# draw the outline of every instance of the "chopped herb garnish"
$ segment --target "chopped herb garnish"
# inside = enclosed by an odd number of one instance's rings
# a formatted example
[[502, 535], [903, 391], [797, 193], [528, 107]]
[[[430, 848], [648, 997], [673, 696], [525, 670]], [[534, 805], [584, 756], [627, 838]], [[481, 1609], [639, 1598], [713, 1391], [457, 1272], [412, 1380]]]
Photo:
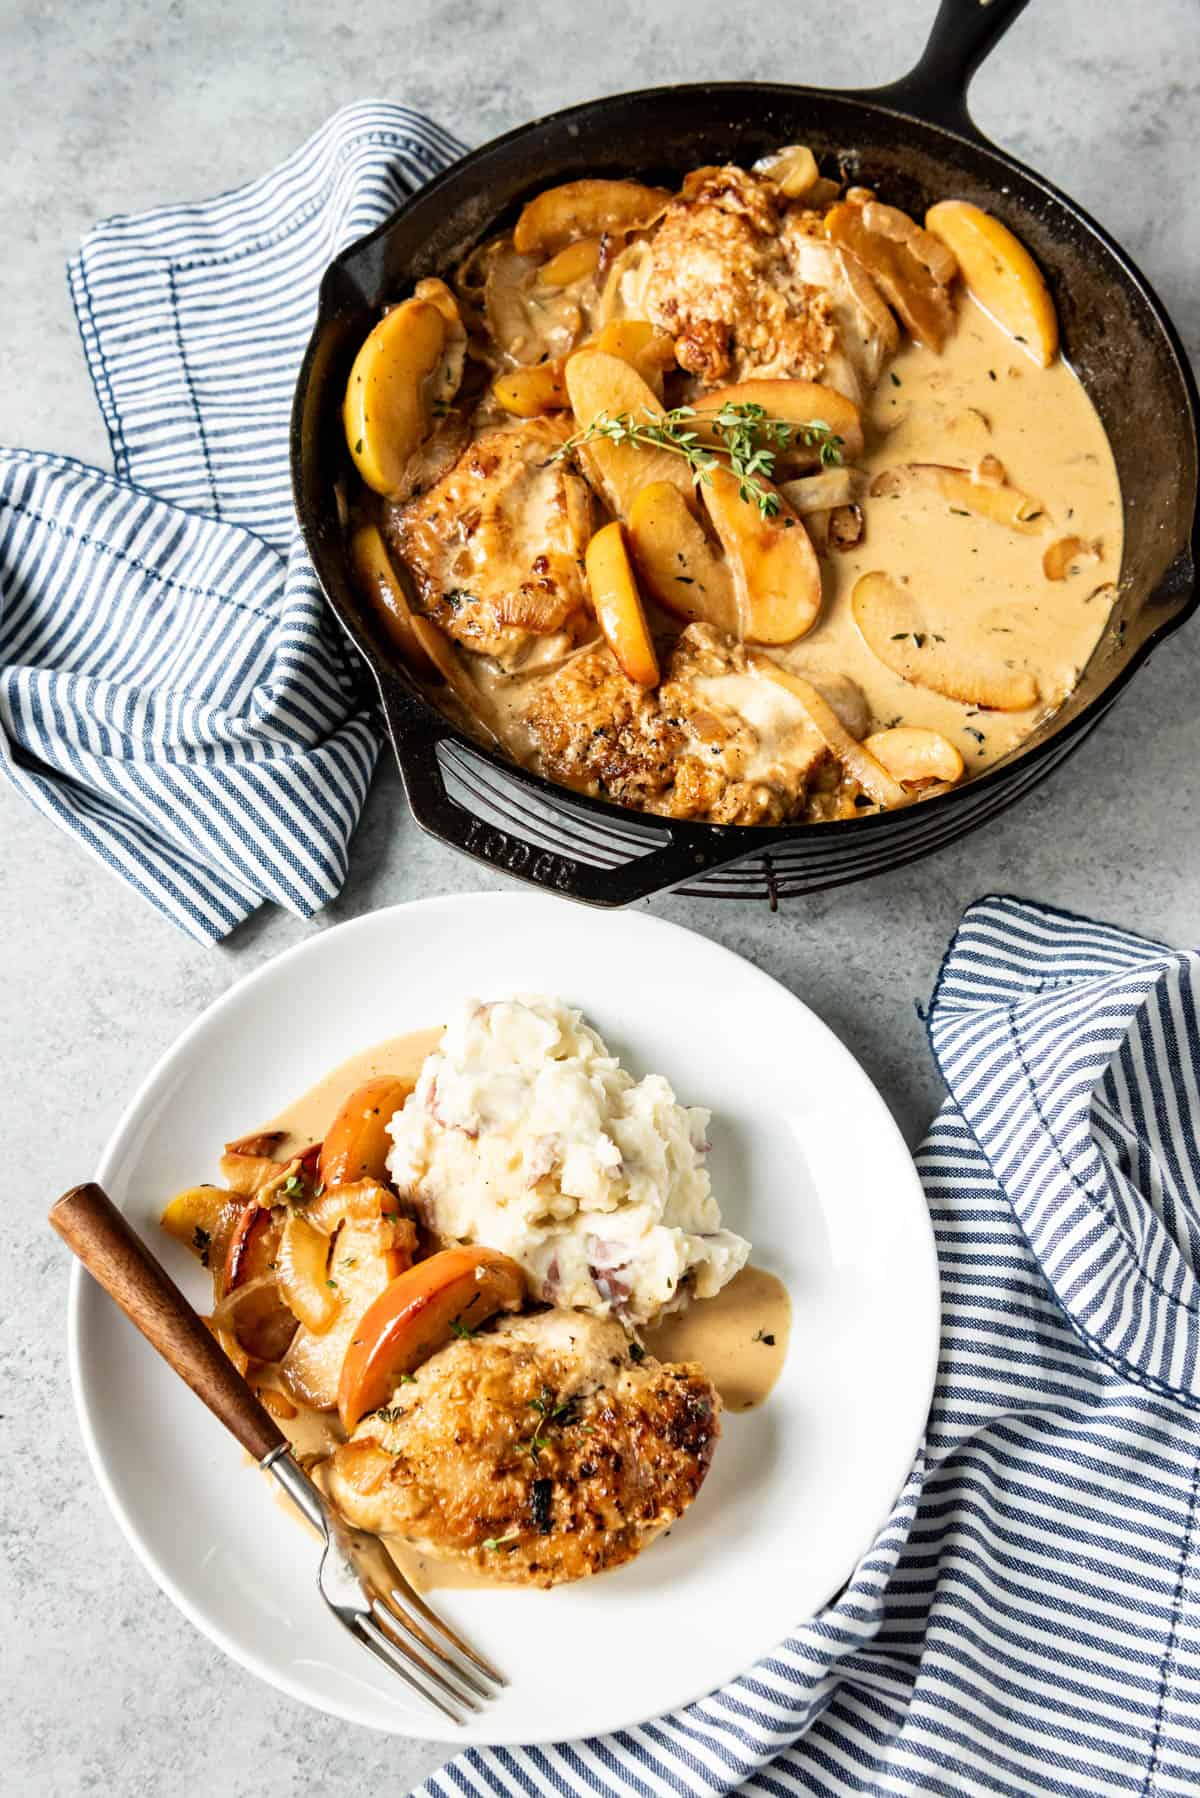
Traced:
[[484, 1550], [494, 1551], [502, 1549], [510, 1553], [521, 1535], [520, 1530], [514, 1530], [501, 1537], [490, 1537], [482, 1541], [481, 1546]]
[[355, 454], [357, 455], [362, 453], [363, 447], [363, 439], [359, 438], [355, 446]]
[[305, 1181], [301, 1175], [293, 1171], [277, 1190], [277, 1197], [288, 1204], [307, 1204], [310, 1194]]
[[453, 1335], [460, 1339], [470, 1339], [474, 1333], [470, 1327], [462, 1322], [461, 1314], [452, 1320], [449, 1327]]
[[331, 1278], [327, 1278], [325, 1281], [326, 1286], [331, 1289], [337, 1291], [337, 1283]]
[[681, 575], [677, 575], [673, 577], [675, 581], [681, 584], [694, 584], [694, 578]]
[[[726, 402], [718, 411], [700, 416], [692, 406], [682, 406], [658, 415], [645, 407], [641, 416], [628, 412], [611, 416], [601, 411], [585, 429], [572, 435], [550, 460], [569, 458], [580, 445], [597, 438], [661, 449], [681, 457], [688, 464], [694, 485], [711, 485], [712, 471], [724, 457], [730, 471], [738, 477], [740, 498], [756, 505], [764, 518], [775, 518], [780, 512], [779, 496], [762, 482], [774, 477], [777, 453], [797, 444], [817, 451], [822, 467], [836, 466], [842, 463], [842, 439], [820, 418], [801, 424], [771, 416], [761, 404]], [[702, 440], [700, 424], [709, 438]]]
[[893, 641], [901, 641], [906, 640], [910, 633], [906, 632], [893, 633], [891, 639]]
[[989, 379], [995, 382], [998, 378], [994, 369], [989, 369], [988, 372]]
[[211, 1233], [197, 1225], [194, 1230], [193, 1239], [193, 1246], [199, 1256], [202, 1266], [207, 1268], [209, 1264], [209, 1254], [211, 1243]]
[[969, 726], [964, 726], [964, 731], [981, 745], [986, 741], [984, 733], [976, 728]]
[[544, 1386], [539, 1396], [528, 1403], [540, 1420], [533, 1435], [521, 1445], [536, 1462], [542, 1449], [550, 1445], [553, 1430], [576, 1426], [582, 1433], [590, 1433], [590, 1425], [579, 1421], [577, 1414], [577, 1399], [573, 1396], [563, 1401], [549, 1388]]
[[631, 1359], [635, 1364], [639, 1364], [644, 1360], [646, 1352], [643, 1346], [638, 1341], [631, 1341], [629, 1345], [629, 1354]]
[[912, 635], [915, 646], [919, 649], [923, 648], [926, 640], [926, 635], [923, 633], [918, 633], [914, 632]]
[[776, 1339], [773, 1333], [766, 1332], [760, 1328], [753, 1340], [757, 1343], [760, 1342], [768, 1346], [775, 1346]]
[[897, 388], [902, 385], [900, 377], [893, 371], [889, 371], [891, 383]]

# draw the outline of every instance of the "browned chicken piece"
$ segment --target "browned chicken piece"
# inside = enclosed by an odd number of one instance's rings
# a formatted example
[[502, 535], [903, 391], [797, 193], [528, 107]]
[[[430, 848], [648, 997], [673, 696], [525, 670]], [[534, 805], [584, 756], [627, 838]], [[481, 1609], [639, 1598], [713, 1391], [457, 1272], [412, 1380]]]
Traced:
[[862, 265], [826, 240], [820, 214], [785, 200], [773, 183], [733, 167], [700, 169], [686, 179], [680, 195], [671, 203], [654, 239], [643, 301], [648, 317], [677, 338], [677, 360], [706, 386], [752, 378], [820, 380], [837, 388], [859, 405], [870, 394], [887, 356], [899, 346], [898, 326]]
[[704, 1480], [720, 1430], [720, 1398], [698, 1365], [633, 1360], [624, 1330], [615, 1322], [557, 1310], [509, 1321], [494, 1331], [454, 1342], [425, 1362], [411, 1382], [397, 1386], [389, 1406], [364, 1419], [327, 1465], [328, 1491], [350, 1523], [407, 1539], [431, 1557], [469, 1566], [500, 1580], [549, 1587], [628, 1562], [690, 1506]]
[[575, 657], [541, 684], [525, 717], [544, 773], [577, 789], [664, 815], [727, 824], [775, 824], [801, 816], [816, 819], [853, 815], [857, 787], [847, 780], [793, 699], [749, 672], [744, 650], [712, 627], [692, 623], [666, 654], [660, 688], [648, 691], [626, 679], [606, 645]]
[[475, 440], [453, 468], [422, 495], [392, 513], [387, 534], [413, 577], [419, 608], [465, 648], [498, 658], [508, 666], [521, 662], [535, 640], [566, 632], [561, 648], [570, 648], [571, 633], [587, 614], [582, 558], [592, 526], [591, 498], [586, 483], [563, 463], [550, 460], [569, 435], [566, 422], [539, 417], [512, 428], [489, 431]]
[[780, 215], [774, 187], [733, 166], [697, 170], [685, 180], [681, 194], [670, 203], [652, 244], [652, 265], [644, 296], [648, 318], [675, 337], [679, 364], [708, 385], [751, 377], [819, 379], [836, 342], [829, 301], [819, 289], [796, 281], [780, 240]]

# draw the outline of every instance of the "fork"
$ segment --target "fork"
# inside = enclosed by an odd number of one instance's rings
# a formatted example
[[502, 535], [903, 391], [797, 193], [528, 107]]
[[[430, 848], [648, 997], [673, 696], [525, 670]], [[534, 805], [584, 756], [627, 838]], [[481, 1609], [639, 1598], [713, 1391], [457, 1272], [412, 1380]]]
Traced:
[[269, 1470], [304, 1517], [325, 1540], [317, 1584], [327, 1607], [354, 1639], [429, 1704], [458, 1725], [508, 1681], [438, 1616], [398, 1569], [379, 1536], [347, 1524], [292, 1455], [282, 1431], [163, 1267], [102, 1189], [91, 1182], [71, 1189], [50, 1208], [49, 1221], [90, 1273], [170, 1366], [194, 1391], [265, 1472]]

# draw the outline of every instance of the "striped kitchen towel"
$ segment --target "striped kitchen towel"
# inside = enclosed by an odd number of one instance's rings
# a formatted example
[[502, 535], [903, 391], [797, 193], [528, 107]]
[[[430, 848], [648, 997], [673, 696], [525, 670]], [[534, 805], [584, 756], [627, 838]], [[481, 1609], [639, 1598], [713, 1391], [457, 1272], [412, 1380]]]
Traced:
[[274, 173], [207, 203], [166, 207], [98, 225], [70, 265], [71, 288], [87, 359], [111, 441], [116, 478], [62, 456], [0, 449], [0, 766], [23, 794], [199, 941], [218, 940], [266, 899], [307, 917], [337, 895], [379, 745], [366, 688], [325, 608], [293, 520], [286, 438], [293, 385], [314, 317], [319, 281], [329, 261], [463, 150], [426, 118], [388, 102], [346, 106]]
[[[891, 1517], [836, 1601], [737, 1682], [678, 1713], [608, 1737], [542, 1749], [473, 1751], [452, 1761], [424, 1787], [425, 1798], [702, 1794], [993, 1794], [1008, 1798], [1152, 1798], [1200, 1794], [1200, 1288], [1200, 956], [1011, 898], [991, 898], [970, 908], [944, 962], [929, 1015], [930, 1042], [950, 1093], [917, 1158], [936, 1230], [944, 1294], [939, 1380], [924, 1445]], [[662, 1652], [670, 1654], [670, 1615], [664, 1617]]]

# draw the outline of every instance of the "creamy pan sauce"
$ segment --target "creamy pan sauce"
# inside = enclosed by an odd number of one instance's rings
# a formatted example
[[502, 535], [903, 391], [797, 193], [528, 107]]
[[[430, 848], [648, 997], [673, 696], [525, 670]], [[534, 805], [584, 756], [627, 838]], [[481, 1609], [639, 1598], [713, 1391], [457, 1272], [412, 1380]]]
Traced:
[[[873, 477], [902, 463], [974, 465], [987, 454], [999, 458], [1010, 484], [1035, 498], [1045, 513], [1036, 530], [1018, 531], [957, 509], [932, 490], [866, 498], [864, 538], [854, 549], [823, 558], [825, 596], [821, 618], [809, 635], [777, 657], [816, 680], [843, 674], [858, 683], [881, 725], [900, 723], [936, 729], [957, 745], [971, 774], [1013, 749], [1073, 689], [1105, 626], [1120, 570], [1123, 532], [1120, 488], [1111, 449], [1095, 409], [1073, 371], [1060, 357], [1047, 369], [1038, 367], [965, 295], [956, 329], [939, 356], [908, 341], [891, 363], [868, 408], [866, 471]], [[1042, 697], [1030, 711], [980, 713], [892, 673], [869, 650], [851, 615], [850, 595], [858, 576], [877, 568], [911, 588], [950, 641], [975, 660], [1015, 665], [1035, 674]], [[1089, 545], [1062, 580], [1047, 580], [1042, 559], [1052, 543], [1072, 535]]]
[[347, 385], [346, 445], [362, 479], [348, 500], [351, 555], [360, 585], [431, 698], [481, 738], [552, 780], [633, 809], [727, 826], [822, 822], [910, 804], [973, 775], [1013, 750], [1064, 703], [1097, 645], [1117, 591], [1122, 555], [1122, 502], [1111, 449], [1084, 388], [1061, 357], [1054, 303], [1034, 260], [999, 218], [948, 195], [929, 208], [923, 225], [873, 192], [823, 175], [811, 150], [793, 144], [754, 165], [695, 168], [674, 194], [627, 179], [574, 181], [531, 198], [512, 229], [394, 306], [363, 342]]
[[[693, 1304], [687, 1312], [656, 1325], [646, 1336], [647, 1351], [662, 1359], [698, 1361], [704, 1367], [731, 1412], [745, 1411], [765, 1402], [786, 1358], [791, 1304], [784, 1285], [768, 1271], [749, 1265], [714, 1299]], [[323, 1137], [346, 1096], [364, 1082], [383, 1073], [416, 1081], [421, 1065], [441, 1037], [440, 1027], [394, 1036], [349, 1058], [275, 1115], [261, 1128], [286, 1132], [278, 1153], [284, 1157]], [[417, 1590], [484, 1587], [495, 1584], [473, 1570], [431, 1559], [402, 1538], [386, 1539], [397, 1562]], [[295, 1416], [277, 1419], [299, 1457], [314, 1466], [314, 1477], [320, 1478], [319, 1461], [343, 1438], [336, 1416], [298, 1407]]]

